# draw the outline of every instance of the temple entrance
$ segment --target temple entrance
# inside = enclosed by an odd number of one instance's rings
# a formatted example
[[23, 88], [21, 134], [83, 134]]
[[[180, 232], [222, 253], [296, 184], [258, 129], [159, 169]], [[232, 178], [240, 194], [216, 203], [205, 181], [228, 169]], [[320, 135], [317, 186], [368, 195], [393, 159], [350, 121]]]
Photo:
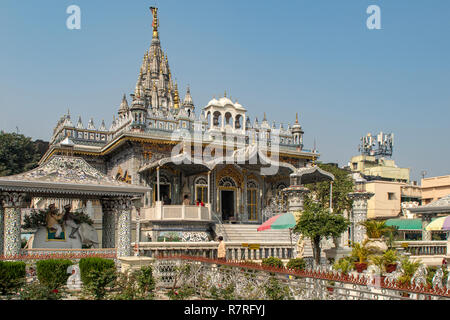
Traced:
[[221, 190], [221, 205], [222, 219], [225, 221], [229, 221], [230, 219], [235, 217], [234, 195], [234, 191], [230, 190]]
[[[165, 202], [163, 203], [166, 205], [174, 204], [172, 202], [170, 188], [170, 184], [160, 184], [160, 197], [159, 201]], [[157, 198], [158, 186], [156, 183], [154, 186], [154, 196], [155, 200]]]

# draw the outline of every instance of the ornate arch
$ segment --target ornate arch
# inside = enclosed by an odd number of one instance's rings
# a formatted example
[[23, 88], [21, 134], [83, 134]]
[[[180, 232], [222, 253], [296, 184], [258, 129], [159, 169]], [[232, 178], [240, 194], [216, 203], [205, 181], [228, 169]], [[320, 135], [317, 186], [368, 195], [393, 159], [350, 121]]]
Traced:
[[234, 180], [236, 187], [241, 187], [243, 182], [242, 173], [237, 170], [233, 165], [227, 165], [221, 170], [217, 173], [216, 180], [216, 185], [220, 185], [219, 183], [222, 178], [225, 177], [230, 177]]
[[218, 185], [220, 187], [236, 187], [238, 186], [233, 178], [229, 177], [230, 176], [225, 176], [220, 179]]
[[256, 180], [252, 179], [250, 180], [248, 180], [247, 185], [247, 189], [259, 189], [259, 184]]
[[208, 185], [207, 178], [203, 176], [199, 176], [194, 179], [194, 185], [206, 185], [206, 186]]

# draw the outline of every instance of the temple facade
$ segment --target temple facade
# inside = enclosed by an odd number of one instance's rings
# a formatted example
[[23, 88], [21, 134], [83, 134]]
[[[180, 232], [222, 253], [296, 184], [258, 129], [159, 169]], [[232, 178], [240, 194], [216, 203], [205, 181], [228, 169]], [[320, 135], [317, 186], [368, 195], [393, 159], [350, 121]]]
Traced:
[[[226, 95], [212, 99], [202, 108], [196, 107], [189, 86], [186, 91], [184, 98], [180, 99], [178, 85], [173, 79], [167, 53], [163, 51], [160, 41], [158, 11], [152, 7], [153, 31], [150, 47], [144, 54], [135, 89], [129, 96], [124, 95], [113, 116], [112, 124], [108, 128], [103, 120], [98, 128], [92, 118], [85, 126], [81, 118], [74, 122], [69, 112], [61, 117], [53, 131], [49, 149], [42, 159], [41, 165], [54, 155], [69, 155], [83, 158], [91, 165], [109, 177], [134, 185], [149, 187], [153, 190], [145, 195], [139, 217], [139, 222], [143, 233], [155, 240], [164, 232], [179, 230], [183, 232], [205, 231], [217, 222], [250, 223], [257, 224], [263, 222], [262, 210], [274, 196], [290, 185], [289, 175], [297, 169], [310, 166], [320, 155], [314, 150], [306, 150], [303, 145], [303, 131], [297, 115], [295, 123], [286, 125], [270, 124], [265, 113], [262, 121], [250, 117], [246, 108]], [[225, 161], [217, 161], [219, 153]], [[98, 203], [95, 210], [102, 210]], [[277, 170], [263, 170], [271, 167]]]

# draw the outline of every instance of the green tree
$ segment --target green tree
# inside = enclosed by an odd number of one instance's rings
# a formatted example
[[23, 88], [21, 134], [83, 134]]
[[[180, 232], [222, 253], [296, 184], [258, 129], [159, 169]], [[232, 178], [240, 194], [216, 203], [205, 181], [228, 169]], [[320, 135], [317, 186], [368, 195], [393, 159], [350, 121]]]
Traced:
[[[348, 171], [331, 164], [323, 164], [319, 163], [318, 165], [321, 169], [333, 174], [335, 178], [332, 190], [332, 198], [333, 212], [342, 214], [346, 210], [350, 210], [352, 206], [352, 201], [347, 194], [353, 191], [353, 181]], [[305, 185], [311, 192], [311, 193], [320, 204], [325, 208], [329, 208], [330, 196], [330, 182], [325, 181], [317, 183]]]
[[320, 263], [321, 248], [320, 243], [322, 239], [332, 237], [338, 237], [345, 231], [346, 231], [349, 225], [349, 221], [340, 214], [330, 213], [328, 208], [325, 208], [320, 202], [316, 202], [306, 199], [304, 210], [294, 230], [312, 239], [314, 258], [316, 263]]
[[7, 176], [21, 173], [37, 167], [41, 154], [33, 141], [29, 138], [17, 133], [5, 133], [1, 130], [0, 135], [0, 176]]

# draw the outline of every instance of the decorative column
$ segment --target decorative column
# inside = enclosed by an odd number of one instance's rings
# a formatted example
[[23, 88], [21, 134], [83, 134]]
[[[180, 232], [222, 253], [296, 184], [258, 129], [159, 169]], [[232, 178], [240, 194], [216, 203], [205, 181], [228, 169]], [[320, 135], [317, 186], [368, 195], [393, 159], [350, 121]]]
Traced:
[[[242, 222], [247, 223], [249, 219], [248, 214], [248, 201], [247, 196], [248, 198], [247, 189], [247, 177], [245, 173], [244, 174], [243, 191], [242, 202], [242, 206], [243, 210], [242, 214], [241, 219]], [[259, 208], [259, 206], [257, 203], [257, 208]]]
[[290, 186], [290, 187], [283, 189], [282, 192], [287, 195], [288, 207], [288, 211], [294, 212], [298, 212], [303, 211], [304, 207], [304, 198], [306, 194], [310, 193], [310, 190], [302, 186]]
[[25, 194], [19, 193], [3, 193], [1, 196], [1, 201], [3, 205], [4, 211], [4, 247], [3, 254], [6, 256], [16, 256], [20, 254], [21, 244], [21, 208], [22, 204]]
[[117, 200], [118, 220], [118, 234], [117, 257], [131, 256], [131, 199], [127, 198]]
[[349, 193], [348, 195], [351, 200], [353, 200], [352, 209], [352, 220], [351, 218], [352, 226], [352, 233], [351, 237], [353, 242], [358, 243], [362, 243], [366, 236], [366, 231], [365, 227], [360, 224], [367, 220], [367, 213], [368, 201], [374, 194], [369, 192], [361, 191], [357, 192]]
[[422, 241], [432, 241], [432, 233], [431, 231], [427, 231], [426, 228], [429, 223], [431, 223], [432, 217], [432, 215], [430, 214], [423, 214], [421, 215], [422, 225]]
[[115, 233], [116, 229], [115, 222], [115, 211], [117, 207], [116, 201], [108, 199], [108, 200], [101, 200], [102, 208], [102, 248], [115, 248]]
[[160, 168], [158, 165], [157, 170], [157, 200], [155, 201], [161, 201], [160, 196]]

